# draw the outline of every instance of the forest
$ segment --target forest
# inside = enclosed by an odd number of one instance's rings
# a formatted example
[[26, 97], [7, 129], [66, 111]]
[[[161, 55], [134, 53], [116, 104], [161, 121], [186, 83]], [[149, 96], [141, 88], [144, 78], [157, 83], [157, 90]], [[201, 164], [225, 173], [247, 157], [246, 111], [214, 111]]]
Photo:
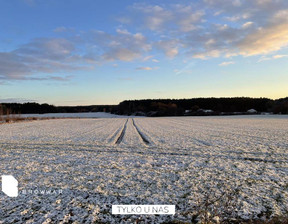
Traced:
[[210, 115], [222, 115], [245, 114], [249, 113], [248, 111], [252, 109], [254, 113], [288, 114], [288, 97], [274, 100], [267, 98], [259, 98], [239, 97], [227, 98], [229, 97], [215, 98], [209, 98], [176, 99], [155, 99], [133, 100], [126, 100], [116, 105], [100, 105], [78, 106], [57, 106], [46, 104], [47, 103], [41, 104], [33, 102], [25, 103], [4, 103], [0, 104], [0, 115], [11, 114], [33, 114], [56, 113], [68, 113], [91, 112], [107, 112], [115, 114], [124, 115], [156, 116], [181, 116], [185, 115], [189, 116]]
[[288, 97], [281, 99], [273, 100], [266, 98], [258, 98], [238, 97], [233, 98], [203, 98], [181, 99], [174, 99], [142, 100], [130, 100], [121, 102], [117, 107], [117, 113], [120, 114], [128, 114], [126, 115], [135, 114], [153, 116], [171, 116], [194, 115], [221, 115], [246, 114], [248, 110], [254, 109], [258, 113], [264, 112], [268, 113], [281, 114], [288, 114]]

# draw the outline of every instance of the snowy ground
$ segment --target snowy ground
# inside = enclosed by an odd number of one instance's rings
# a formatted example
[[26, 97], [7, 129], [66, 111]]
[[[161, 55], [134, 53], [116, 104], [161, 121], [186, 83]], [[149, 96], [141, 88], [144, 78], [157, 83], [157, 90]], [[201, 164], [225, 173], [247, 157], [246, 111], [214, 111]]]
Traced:
[[37, 114], [22, 114], [21, 117], [29, 117], [46, 118], [124, 118], [128, 117], [128, 116], [112, 114], [111, 113], [99, 112], [84, 112], [82, 113], [55, 113]]
[[[0, 125], [0, 166], [1, 174], [12, 175], [19, 181], [19, 196], [12, 199], [0, 192], [0, 223], [43, 223], [74, 223], [91, 223], [95, 222], [118, 223], [132, 223], [137, 220], [149, 223], [158, 223], [174, 220], [186, 222], [205, 217], [224, 219], [231, 218], [253, 219], [283, 215], [288, 209], [288, 116], [257, 116], [208, 117], [135, 118], [62, 119], [4, 124]], [[176, 212], [174, 216], [160, 215], [124, 216], [111, 214], [111, 204], [176, 204]], [[50, 189], [51, 193], [42, 193]], [[211, 203], [205, 207], [207, 200]]]

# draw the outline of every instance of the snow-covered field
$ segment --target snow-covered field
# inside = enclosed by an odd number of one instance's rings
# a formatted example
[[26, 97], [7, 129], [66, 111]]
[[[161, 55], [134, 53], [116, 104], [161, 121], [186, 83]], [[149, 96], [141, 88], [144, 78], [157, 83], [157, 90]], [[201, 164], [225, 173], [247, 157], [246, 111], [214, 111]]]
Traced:
[[[222, 221], [226, 218], [254, 219], [284, 215], [288, 210], [288, 116], [257, 116], [208, 117], [133, 118], [65, 119], [61, 119], [5, 124], [0, 125], [0, 166], [1, 174], [12, 175], [19, 181], [19, 196], [12, 199], [0, 192], [0, 223], [91, 223], [95, 222], [118, 223], [132, 223], [136, 221], [146, 223], [158, 223], [175, 220], [188, 223], [195, 219], [206, 218]], [[167, 204], [176, 205], [176, 215], [111, 215], [111, 204]]]
[[128, 117], [128, 116], [112, 114], [103, 112], [85, 112], [81, 113], [55, 113], [37, 114], [22, 114], [21, 117], [28, 117], [45, 118], [123, 118]]

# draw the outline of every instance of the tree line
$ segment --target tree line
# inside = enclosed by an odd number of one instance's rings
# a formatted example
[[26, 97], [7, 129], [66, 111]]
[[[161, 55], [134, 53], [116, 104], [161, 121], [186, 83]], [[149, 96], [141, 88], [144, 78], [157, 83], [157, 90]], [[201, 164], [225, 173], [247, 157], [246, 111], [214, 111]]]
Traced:
[[258, 112], [268, 112], [278, 114], [288, 114], [288, 97], [286, 98], [274, 100], [266, 98], [233, 97], [233, 98], [224, 97], [222, 98], [203, 98], [181, 99], [163, 99], [153, 100], [149, 99], [145, 100], [128, 100], [121, 102], [118, 106], [118, 114], [131, 114], [141, 112], [145, 114], [159, 116], [180, 116], [185, 114], [196, 115], [205, 115], [205, 112], [210, 115], [227, 114], [232, 114], [235, 112], [241, 113], [245, 113], [252, 108]]
[[56, 106], [44, 103], [45, 104], [41, 104], [33, 102], [30, 102], [26, 103], [0, 103], [0, 114], [4, 115], [9, 114], [34, 114], [55, 113], [70, 113], [91, 112], [112, 112], [112, 108], [116, 107], [116, 105], [100, 105], [78, 106]]
[[267, 98], [231, 97], [233, 98], [224, 97], [222, 98], [203, 98], [181, 99], [155, 99], [133, 100], [126, 100], [116, 105], [100, 105], [78, 106], [57, 106], [46, 104], [39, 104], [34, 102], [28, 103], [4, 103], [0, 104], [0, 114], [32, 114], [55, 113], [68, 113], [91, 112], [107, 112], [122, 115], [133, 115], [156, 116], [171, 116], [194, 115], [213, 115], [226, 114], [245, 113], [252, 108], [258, 112], [265, 112], [277, 114], [288, 114], [288, 97], [275, 100]]

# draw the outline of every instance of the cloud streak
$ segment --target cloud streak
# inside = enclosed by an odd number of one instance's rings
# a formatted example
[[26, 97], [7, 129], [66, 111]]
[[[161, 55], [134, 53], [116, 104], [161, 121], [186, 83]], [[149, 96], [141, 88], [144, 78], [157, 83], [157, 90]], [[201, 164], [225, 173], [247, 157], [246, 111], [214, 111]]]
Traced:
[[144, 70], [145, 71], [154, 70], [158, 69], [158, 67], [137, 67], [136, 70]]
[[221, 66], [226, 66], [231, 65], [236, 63], [232, 61], [226, 61], [228, 62], [223, 62], [218, 65]]

